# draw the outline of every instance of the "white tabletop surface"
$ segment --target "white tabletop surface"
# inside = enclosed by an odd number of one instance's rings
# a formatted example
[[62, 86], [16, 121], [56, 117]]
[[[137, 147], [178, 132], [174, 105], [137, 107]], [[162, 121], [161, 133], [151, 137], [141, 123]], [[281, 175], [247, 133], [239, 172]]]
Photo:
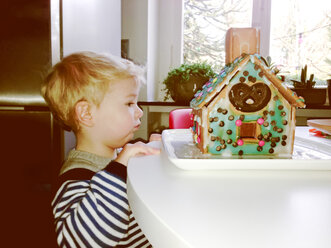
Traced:
[[[166, 153], [162, 151], [160, 155], [140, 157], [131, 159], [128, 166], [128, 194], [132, 210], [141, 228], [154, 247], [159, 248], [193, 247], [206, 248], [220, 247], [237, 248], [331, 248], [331, 171], [281, 170], [277, 171], [259, 170], [223, 170], [195, 171], [181, 170], [169, 161]], [[330, 145], [331, 140], [326, 141], [315, 137], [306, 137], [312, 138], [312, 142], [321, 142], [325, 145]], [[308, 134], [308, 128], [299, 128], [296, 133], [302, 137]], [[151, 145], [163, 148], [161, 142], [152, 142]]]

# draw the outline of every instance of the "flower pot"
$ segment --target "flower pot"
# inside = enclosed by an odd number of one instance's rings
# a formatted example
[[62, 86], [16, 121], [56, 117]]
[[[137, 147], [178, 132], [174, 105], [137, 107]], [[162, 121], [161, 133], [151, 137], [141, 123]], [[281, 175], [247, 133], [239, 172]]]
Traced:
[[307, 107], [316, 107], [324, 105], [326, 100], [326, 95], [327, 89], [325, 88], [320, 88], [304, 89], [300, 89], [296, 88], [298, 89], [292, 89], [298, 94], [296, 95], [301, 96], [305, 99], [305, 103]]
[[209, 79], [208, 77], [204, 77], [197, 75], [192, 75], [187, 81], [180, 83], [176, 84], [174, 90], [170, 92], [171, 96], [176, 103], [188, 105], [193, 98], [195, 93], [200, 89], [202, 88], [202, 87]]

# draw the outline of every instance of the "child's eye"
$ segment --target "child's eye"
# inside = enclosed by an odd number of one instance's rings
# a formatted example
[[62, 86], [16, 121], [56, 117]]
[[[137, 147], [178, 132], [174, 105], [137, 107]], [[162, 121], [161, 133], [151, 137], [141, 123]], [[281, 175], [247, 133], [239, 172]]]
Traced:
[[134, 105], [136, 103], [132, 102], [130, 102], [126, 104], [130, 107]]

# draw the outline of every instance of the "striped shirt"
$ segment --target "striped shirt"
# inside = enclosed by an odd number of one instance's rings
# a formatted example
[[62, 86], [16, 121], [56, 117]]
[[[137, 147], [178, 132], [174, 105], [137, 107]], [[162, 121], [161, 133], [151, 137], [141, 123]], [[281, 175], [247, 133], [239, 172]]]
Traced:
[[133, 215], [128, 202], [126, 188], [126, 167], [119, 163], [112, 161], [101, 170], [96, 172], [102, 165], [105, 159], [89, 153], [74, 150], [70, 152], [67, 162], [62, 167], [67, 169], [59, 178], [59, 187], [52, 203], [58, 246], [63, 247], [152, 247], [140, 229]]

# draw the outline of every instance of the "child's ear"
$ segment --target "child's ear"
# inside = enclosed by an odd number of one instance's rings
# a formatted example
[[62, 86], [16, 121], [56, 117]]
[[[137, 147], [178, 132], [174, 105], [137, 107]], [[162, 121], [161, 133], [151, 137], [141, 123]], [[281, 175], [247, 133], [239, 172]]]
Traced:
[[75, 109], [75, 116], [81, 126], [82, 125], [90, 127], [93, 126], [94, 122], [93, 121], [93, 116], [91, 112], [91, 108], [90, 103], [89, 103], [86, 101], [80, 101], [76, 104]]

